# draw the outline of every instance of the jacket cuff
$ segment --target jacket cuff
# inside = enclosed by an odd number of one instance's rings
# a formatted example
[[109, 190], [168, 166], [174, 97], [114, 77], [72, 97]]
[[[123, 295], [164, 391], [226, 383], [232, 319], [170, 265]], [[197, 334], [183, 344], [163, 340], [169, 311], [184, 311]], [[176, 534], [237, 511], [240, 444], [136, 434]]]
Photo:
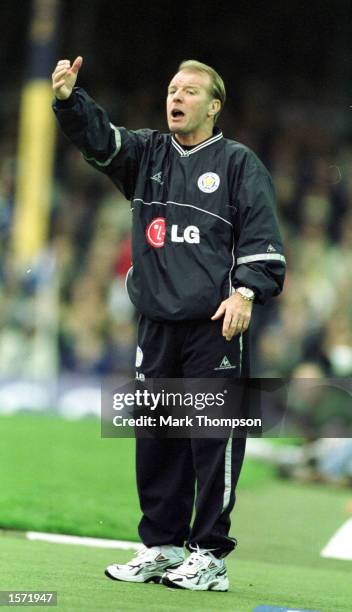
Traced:
[[55, 97], [53, 101], [53, 106], [57, 109], [66, 109], [71, 108], [75, 105], [77, 97], [75, 92], [74, 89], [68, 99], [62, 100], [61, 100]]

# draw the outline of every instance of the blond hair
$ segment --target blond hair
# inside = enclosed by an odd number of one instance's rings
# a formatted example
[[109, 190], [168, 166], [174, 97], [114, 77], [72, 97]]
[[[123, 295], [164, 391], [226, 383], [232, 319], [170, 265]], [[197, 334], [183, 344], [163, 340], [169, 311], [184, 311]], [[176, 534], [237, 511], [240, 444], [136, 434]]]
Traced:
[[199, 72], [208, 74], [211, 80], [211, 88], [209, 93], [212, 98], [219, 99], [221, 103], [221, 107], [218, 113], [214, 117], [214, 124], [215, 124], [225, 103], [226, 99], [226, 92], [224, 82], [221, 76], [211, 67], [203, 63], [196, 60], [185, 60], [180, 63], [177, 71], [186, 70]]

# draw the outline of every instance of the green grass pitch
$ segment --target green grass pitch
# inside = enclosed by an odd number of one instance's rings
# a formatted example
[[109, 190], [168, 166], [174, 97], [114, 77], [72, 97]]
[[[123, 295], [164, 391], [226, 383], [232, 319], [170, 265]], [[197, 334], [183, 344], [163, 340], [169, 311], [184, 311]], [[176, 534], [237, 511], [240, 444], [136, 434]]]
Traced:
[[[128, 560], [132, 552], [27, 541], [12, 534], [0, 538], [0, 590], [58, 590], [58, 610], [82, 611], [89, 610], [101, 611], [126, 610], [214, 612], [220, 611], [248, 612], [260, 604], [319, 610], [323, 612], [350, 612], [352, 608], [351, 562], [323, 559], [318, 554], [336, 530], [349, 516], [346, 506], [351, 499], [351, 492], [322, 486], [300, 485], [276, 480], [270, 468], [256, 461], [247, 460], [238, 489], [238, 500], [233, 516], [233, 533], [239, 540], [238, 550], [227, 561], [231, 590], [227, 593], [204, 593], [173, 590], [154, 584], [129, 584], [110, 581], [103, 575], [104, 567], [111, 562]], [[0, 418], [0, 528], [38, 530], [137, 540], [138, 504], [134, 483], [134, 441], [124, 439], [100, 440], [100, 426], [96, 420], [69, 422], [54, 417], [26, 414]]]

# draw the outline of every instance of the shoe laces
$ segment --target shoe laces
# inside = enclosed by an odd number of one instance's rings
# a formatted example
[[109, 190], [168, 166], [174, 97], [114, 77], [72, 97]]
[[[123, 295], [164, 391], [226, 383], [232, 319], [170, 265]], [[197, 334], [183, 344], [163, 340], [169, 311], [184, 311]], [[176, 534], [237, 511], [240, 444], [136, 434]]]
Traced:
[[185, 573], [189, 572], [193, 573], [200, 569], [208, 567], [211, 560], [209, 556], [210, 551], [206, 549], [201, 549], [198, 545], [194, 546], [190, 546], [191, 550], [193, 550], [188, 558], [184, 562], [182, 565], [182, 569], [185, 569]]

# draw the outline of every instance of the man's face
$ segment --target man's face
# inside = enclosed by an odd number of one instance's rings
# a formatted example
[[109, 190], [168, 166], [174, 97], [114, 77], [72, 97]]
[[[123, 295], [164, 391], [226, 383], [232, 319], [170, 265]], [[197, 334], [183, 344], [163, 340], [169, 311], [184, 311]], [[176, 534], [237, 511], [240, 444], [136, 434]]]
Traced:
[[182, 70], [174, 76], [169, 85], [167, 99], [167, 118], [169, 129], [172, 133], [177, 133], [185, 135], [195, 133], [213, 122], [211, 111], [212, 105], [212, 100], [210, 93], [211, 80], [209, 74], [187, 70]]

